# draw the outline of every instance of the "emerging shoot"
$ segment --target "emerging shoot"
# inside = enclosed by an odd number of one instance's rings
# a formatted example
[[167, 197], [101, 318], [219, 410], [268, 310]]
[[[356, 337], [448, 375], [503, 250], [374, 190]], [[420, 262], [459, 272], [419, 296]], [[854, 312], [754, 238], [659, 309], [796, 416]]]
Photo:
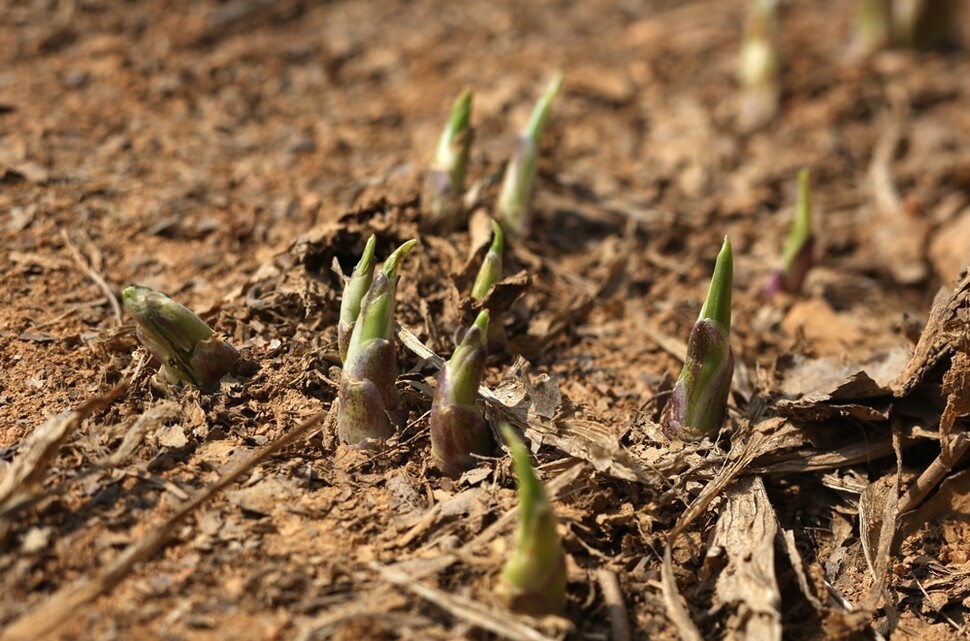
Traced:
[[688, 338], [687, 351], [682, 371], [661, 418], [661, 425], [664, 435], [671, 439], [693, 440], [716, 432], [723, 424], [734, 367], [734, 356], [730, 345], [731, 293], [733, 274], [733, 259], [730, 241], [726, 236], [718, 256], [706, 300]]
[[[501, 279], [503, 268], [504, 234], [500, 225], [492, 219], [493, 239], [489, 250], [484, 258], [471, 290], [471, 298], [476, 301], [483, 301], [493, 285]], [[488, 342], [487, 349], [489, 354], [499, 354], [506, 351], [508, 339], [500, 318], [496, 316], [488, 325]]]
[[531, 466], [529, 452], [525, 445], [508, 425], [503, 425], [502, 434], [512, 456], [517, 477], [519, 504], [519, 523], [515, 550], [504, 566], [497, 589], [498, 596], [509, 609], [535, 616], [560, 613], [565, 609], [567, 580], [564, 554], [557, 528], [556, 518], [543, 486]]
[[953, 38], [955, 27], [958, 23], [956, 15], [959, 9], [957, 0], [893, 0], [890, 11], [891, 19], [891, 36], [894, 43], [900, 46], [917, 49], [929, 49], [943, 45]]
[[339, 394], [338, 433], [341, 442], [356, 445], [371, 441], [383, 442], [395, 432], [388, 413], [396, 411], [400, 403], [399, 394], [395, 386], [397, 375], [396, 349], [393, 338], [394, 310], [399, 266], [417, 241], [409, 240], [400, 246], [385, 262], [380, 272], [375, 275], [369, 289], [361, 302], [360, 312], [351, 334], [342, 373]]
[[551, 110], [552, 103], [561, 88], [563, 77], [561, 72], [556, 74], [535, 106], [528, 124], [519, 136], [516, 150], [506, 167], [498, 203], [498, 212], [505, 230], [515, 236], [527, 235], [531, 224], [529, 206], [532, 188], [536, 171], [540, 140]]
[[206, 391], [213, 391], [222, 377], [229, 372], [239, 357], [237, 350], [211, 329], [202, 319], [189, 309], [161, 293], [148, 288], [131, 285], [123, 290], [122, 299], [125, 307], [135, 320], [137, 325], [136, 334], [140, 341], [161, 364], [158, 376], [162, 382], [173, 385], [180, 381], [187, 383]]
[[766, 287], [766, 294], [769, 298], [782, 291], [792, 294], [799, 293], [813, 263], [814, 235], [812, 230], [811, 201], [808, 169], [801, 169], [797, 179], [797, 199], [793, 223], [786, 242], [781, 266], [774, 272]]
[[477, 466], [478, 462], [473, 455], [487, 455], [492, 453], [495, 445], [487, 423], [476, 405], [477, 391], [484, 376], [487, 353], [486, 348], [486, 339], [489, 323], [489, 313], [485, 309], [478, 316], [473, 326], [469, 328], [450, 359], [441, 370], [431, 410], [430, 422], [432, 457], [437, 468], [446, 476], [457, 479], [464, 472]]
[[442, 133], [438, 143], [434, 160], [429, 172], [428, 181], [429, 206], [432, 226], [452, 230], [458, 226], [467, 163], [473, 138], [473, 130], [470, 126], [473, 92], [467, 88], [456, 100], [452, 108], [450, 119]]
[[372, 234], [367, 241], [361, 257], [345, 286], [341, 301], [340, 314], [338, 324], [338, 349], [342, 363], [346, 361], [347, 354], [351, 335], [360, 312], [362, 300], [369, 289], [373, 280], [374, 264], [374, 252], [377, 238]]
[[742, 129], [748, 131], [758, 128], [774, 118], [778, 110], [780, 91], [778, 79], [779, 71], [779, 61], [777, 41], [777, 0], [750, 0], [741, 49], [739, 75], [741, 90], [739, 112], [739, 124]]
[[917, 49], [929, 49], [947, 44], [953, 39], [958, 22], [959, 3], [955, 0], [863, 0], [856, 27], [856, 46], [859, 53], [868, 54], [886, 46], [895, 46]]
[[861, 53], [869, 54], [888, 45], [890, 40], [890, 6], [891, 0], [862, 0], [860, 11], [856, 26], [856, 46]]

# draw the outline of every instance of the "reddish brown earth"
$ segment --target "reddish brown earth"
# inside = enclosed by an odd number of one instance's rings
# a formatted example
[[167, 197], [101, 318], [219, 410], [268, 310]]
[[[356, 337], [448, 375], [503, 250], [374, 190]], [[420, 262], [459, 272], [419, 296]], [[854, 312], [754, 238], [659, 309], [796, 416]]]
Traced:
[[[962, 277], [970, 259], [970, 31], [959, 33], [961, 45], [934, 52], [882, 51], [865, 59], [850, 56], [854, 2], [784, 3], [781, 16], [782, 104], [777, 119], [751, 134], [737, 127], [737, 54], [744, 13], [743, 2], [433, 2], [234, 0], [221, 3], [9, 2], [0, 11], [0, 472], [0, 639], [623, 639], [624, 622], [635, 639], [716, 638], [964, 638], [970, 621], [970, 471], [959, 453], [970, 410], [970, 288]], [[508, 460], [499, 456], [459, 482], [443, 479], [429, 464], [428, 420], [435, 364], [399, 345], [407, 428], [382, 452], [364, 454], [336, 446], [332, 420], [300, 432], [300, 424], [330, 410], [340, 375], [335, 331], [341, 286], [332, 261], [349, 273], [369, 233], [377, 233], [379, 258], [411, 236], [421, 242], [403, 268], [397, 320], [421, 342], [444, 357], [469, 314], [468, 287], [485, 235], [421, 233], [423, 176], [450, 103], [463, 87], [474, 87], [476, 136], [470, 169], [477, 221], [492, 208], [503, 165], [536, 97], [559, 68], [566, 78], [542, 145], [532, 238], [510, 243], [505, 275], [526, 271], [531, 283], [504, 319], [520, 359], [494, 358], [485, 383], [513, 405], [553, 496], [568, 557], [569, 603], [564, 616], [533, 621], [504, 612], [491, 592], [514, 533], [515, 495]], [[655, 426], [725, 233], [735, 249], [733, 344], [738, 363], [726, 429], [715, 445], [658, 442]], [[244, 353], [243, 366], [212, 395], [185, 388], [163, 395], [149, 383], [155, 368], [112, 303], [130, 282], [161, 290], [199, 312]], [[780, 255], [794, 203], [794, 176], [802, 166], [811, 169], [819, 239], [818, 260], [803, 294], [768, 302], [761, 292]], [[40, 436], [61, 429], [40, 461], [29, 462]], [[292, 441], [257, 462], [250, 457], [287, 436]], [[490, 401], [490, 420], [515, 418]], [[909, 489], [926, 486], [928, 496], [911, 502]]]

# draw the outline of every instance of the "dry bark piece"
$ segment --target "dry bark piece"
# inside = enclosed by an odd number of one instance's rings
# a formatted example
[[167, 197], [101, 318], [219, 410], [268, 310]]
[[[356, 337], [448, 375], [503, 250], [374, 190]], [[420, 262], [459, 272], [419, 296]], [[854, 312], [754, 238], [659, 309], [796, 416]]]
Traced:
[[721, 512], [707, 556], [727, 555], [727, 565], [717, 577], [715, 601], [728, 606], [735, 612], [728, 620], [729, 631], [727, 639], [780, 640], [782, 636], [781, 615], [781, 595], [774, 569], [774, 547], [778, 529], [776, 517], [763, 483], [759, 477], [747, 477], [739, 480], [725, 492], [725, 505]]
[[864, 420], [882, 421], [887, 420], [892, 398], [890, 383], [904, 367], [907, 356], [905, 350], [897, 349], [877, 354], [865, 362], [844, 364], [833, 358], [807, 359], [799, 356], [793, 357], [793, 365], [785, 370], [778, 390], [788, 398], [777, 401], [773, 407], [781, 413], [807, 422], [842, 416], [849, 416]]
[[891, 385], [896, 397], [902, 397], [911, 393], [916, 386], [927, 379], [936, 366], [955, 352], [954, 336], [966, 331], [970, 309], [970, 269], [961, 276], [960, 281], [952, 291], [942, 287], [937, 293], [925, 327], [911, 359], [907, 367]]

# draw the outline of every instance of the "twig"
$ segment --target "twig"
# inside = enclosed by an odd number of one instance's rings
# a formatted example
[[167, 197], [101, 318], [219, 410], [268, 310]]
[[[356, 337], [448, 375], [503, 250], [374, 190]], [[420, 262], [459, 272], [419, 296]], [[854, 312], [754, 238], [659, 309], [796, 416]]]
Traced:
[[926, 600], [929, 605], [939, 616], [945, 620], [960, 633], [964, 631], [965, 626], [961, 626], [945, 613], [943, 612], [941, 608], [936, 605], [917, 577], [913, 576], [914, 581], [926, 599]]
[[964, 432], [952, 437], [949, 457], [945, 457], [942, 452], [924, 471], [908, 489], [903, 497], [898, 511], [900, 515], [915, 509], [942, 480], [952, 468], [970, 449], [970, 434]]
[[622, 592], [616, 574], [608, 569], [601, 569], [596, 572], [597, 580], [600, 586], [608, 609], [611, 626], [611, 641], [631, 641], [631, 636], [627, 610], [624, 602]]
[[752, 473], [781, 476], [799, 473], [836, 469], [859, 463], [865, 463], [888, 455], [893, 452], [892, 439], [882, 439], [869, 443], [853, 443], [837, 450], [826, 452], [811, 451], [788, 453], [781, 454], [777, 459], [757, 468], [751, 469]]
[[909, 107], [906, 96], [890, 88], [890, 111], [883, 117], [880, 129], [882, 133], [876, 142], [873, 150], [869, 168], [869, 177], [874, 203], [881, 212], [896, 216], [902, 212], [902, 201], [892, 176], [891, 165], [893, 156], [902, 137], [904, 123], [909, 111]]
[[506, 639], [514, 641], [553, 641], [553, 639], [531, 628], [509, 613], [499, 613], [474, 600], [454, 594], [450, 594], [420, 582], [406, 572], [371, 562], [369, 567], [380, 574], [384, 579], [411, 592], [443, 609], [453, 616]]
[[124, 323], [122, 311], [119, 303], [114, 293], [111, 288], [101, 276], [91, 267], [71, 240], [66, 230], [62, 229], [61, 236], [73, 259], [85, 272], [88, 276], [103, 292], [106, 296], [113, 310], [118, 326], [120, 326]]

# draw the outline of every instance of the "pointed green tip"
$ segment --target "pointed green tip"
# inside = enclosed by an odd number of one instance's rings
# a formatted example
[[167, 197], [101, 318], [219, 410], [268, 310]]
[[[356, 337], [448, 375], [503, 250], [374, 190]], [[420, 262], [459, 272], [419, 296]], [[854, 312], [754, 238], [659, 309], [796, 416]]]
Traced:
[[489, 250], [500, 258], [502, 257], [504, 250], [504, 233], [502, 227], [495, 219], [490, 219], [493, 235], [492, 243]]
[[135, 285], [128, 285], [122, 292], [122, 301], [127, 310], [134, 316], [145, 313], [148, 306], [148, 301], [152, 298], [162, 298], [164, 295], [149, 288]]
[[545, 91], [536, 104], [533, 111], [529, 122], [524, 133], [534, 141], [538, 141], [544, 129], [550, 113], [553, 101], [561, 89], [563, 81], [563, 75], [560, 70], [554, 76], [547, 87]]
[[546, 89], [545, 93], [545, 97], [550, 100], [556, 96], [561, 89], [563, 82], [564, 75], [561, 70], [557, 70]]
[[493, 219], [491, 223], [493, 232], [493, 237], [491, 246], [483, 261], [472, 287], [470, 296], [474, 300], [483, 300], [492, 286], [501, 279], [502, 271], [502, 256], [504, 248], [504, 233], [500, 224]]
[[726, 330], [730, 331], [731, 317], [731, 303], [733, 272], [733, 252], [729, 237], [725, 236], [723, 244], [717, 258], [707, 297], [701, 310], [698, 320], [707, 319], [713, 319], [722, 325]]
[[122, 292], [122, 300], [125, 306], [130, 309], [130, 306], [134, 304], [136, 300], [138, 287], [133, 285], [128, 285]]
[[411, 250], [417, 243], [417, 239], [412, 239], [407, 241], [397, 248], [386, 260], [382, 268], [382, 272], [390, 281], [397, 277], [397, 272], [401, 264], [408, 255]]
[[[344, 341], [349, 337], [348, 333], [359, 316], [362, 299], [372, 284], [374, 267], [374, 256], [376, 244], [376, 236], [372, 234], [367, 241], [360, 259], [353, 271], [345, 286], [341, 301], [339, 319], [343, 326], [340, 330], [345, 336], [339, 340]], [[342, 350], [344, 357], [346, 351], [345, 346]]]
[[161, 334], [162, 343], [184, 350], [192, 350], [197, 341], [205, 340], [213, 334], [213, 330], [193, 311], [162, 293], [146, 287], [132, 285], [125, 288], [122, 293], [123, 305], [135, 320], [142, 331], [156, 335]]
[[484, 342], [484, 337], [487, 336], [488, 327], [490, 318], [488, 309], [481, 311], [478, 315], [474, 323], [474, 326], [481, 331]]
[[531, 464], [531, 459], [529, 451], [525, 444], [512, 428], [507, 424], [502, 424], [501, 429], [503, 437], [512, 457], [518, 485], [521, 516], [523, 522], [529, 523], [538, 503], [545, 500], [545, 492]]
[[442, 388], [446, 397], [454, 404], [474, 406], [478, 390], [484, 376], [487, 356], [487, 340], [489, 317], [487, 310], [482, 310], [476, 319], [474, 324], [466, 330], [445, 368], [446, 375], [442, 380]]
[[797, 195], [795, 217], [792, 233], [792, 238], [797, 241], [798, 245], [802, 245], [807, 237], [811, 234], [812, 228], [811, 212], [812, 206], [811, 199], [809, 170], [806, 168], [800, 171], [797, 178]]
[[469, 128], [474, 94], [470, 88], [466, 88], [455, 101], [452, 109], [450, 121], [450, 128], [454, 134]]
[[355, 270], [355, 271], [362, 270], [366, 270], [369, 265], [373, 262], [376, 245], [376, 234], [371, 234], [366, 243], [363, 252]]

